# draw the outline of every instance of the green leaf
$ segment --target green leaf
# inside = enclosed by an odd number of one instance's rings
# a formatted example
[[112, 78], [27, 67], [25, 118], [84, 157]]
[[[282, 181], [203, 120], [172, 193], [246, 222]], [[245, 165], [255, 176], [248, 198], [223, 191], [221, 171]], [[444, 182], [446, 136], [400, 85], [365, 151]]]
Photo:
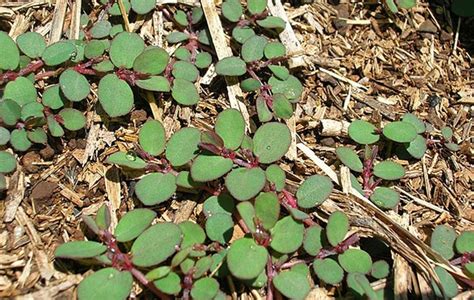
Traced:
[[114, 66], [110, 60], [106, 59], [100, 62], [101, 63], [95, 64], [93, 65], [93, 69], [97, 71], [98, 72], [107, 73], [113, 71], [115, 67]]
[[176, 167], [184, 165], [193, 159], [199, 152], [199, 146], [201, 135], [200, 131], [196, 128], [186, 127], [179, 130], [172, 135], [167, 144], [165, 155], [172, 165]]
[[192, 8], [192, 24], [196, 24], [200, 22], [204, 17], [204, 13], [202, 8], [197, 6]]
[[260, 122], [269, 122], [273, 117], [272, 113], [267, 105], [266, 101], [262, 96], [258, 96], [256, 100], [256, 111], [257, 109], [258, 118]]
[[388, 180], [397, 180], [401, 178], [405, 175], [405, 171], [403, 167], [399, 164], [395, 162], [391, 161], [382, 161], [374, 166], [374, 175], [383, 179]]
[[166, 276], [170, 273], [171, 269], [169, 266], [160, 266], [162, 267], [158, 267], [150, 271], [145, 275], [146, 279], [150, 280], [151, 281], [162, 278]]
[[97, 39], [101, 39], [109, 36], [112, 25], [109, 21], [105, 20], [101, 20], [101, 21], [96, 22], [93, 26], [90, 31], [92, 38]]
[[326, 231], [326, 235], [329, 242], [332, 246], [336, 246], [343, 241], [349, 229], [349, 221], [347, 217], [343, 212], [339, 211], [335, 211], [335, 212], [331, 214], [328, 220]]
[[371, 270], [370, 275], [375, 278], [378, 279], [386, 278], [389, 274], [390, 270], [389, 264], [384, 260], [379, 260], [375, 262], [374, 262]]
[[63, 124], [65, 128], [71, 131], [76, 131], [81, 129], [85, 127], [86, 123], [86, 119], [82, 113], [78, 110], [70, 108], [63, 108], [59, 113], [59, 114], [62, 118], [64, 122]]
[[136, 191], [135, 191], [138, 198], [143, 204], [148, 205], [155, 205], [163, 202], [169, 199], [176, 191], [176, 179], [174, 175], [170, 173], [165, 174], [161, 173], [152, 173], [145, 176], [139, 180], [135, 187]]
[[412, 113], [405, 113], [403, 116], [402, 121], [405, 122], [409, 123], [414, 126], [418, 134], [422, 134], [423, 133], [426, 131], [426, 127], [423, 121], [422, 121]]
[[210, 154], [205, 153], [196, 157], [191, 167], [191, 175], [194, 180], [198, 182], [205, 182], [214, 180], [224, 175], [231, 170], [234, 162], [230, 159]]
[[59, 84], [54, 84], [56, 85], [50, 85], [43, 93], [42, 103], [46, 106], [51, 108], [52, 109], [58, 109], [63, 107], [66, 100], [60, 90]]
[[212, 38], [208, 29], [207, 28], [203, 28], [205, 29], [200, 30], [198, 34], [198, 40], [201, 44], [209, 46], [211, 46], [212, 42]]
[[311, 208], [321, 204], [327, 199], [332, 191], [333, 185], [331, 181], [327, 176], [317, 175], [312, 175], [305, 180], [300, 186], [296, 194], [298, 205], [303, 208]]
[[3, 99], [9, 99], [13, 100], [18, 103], [18, 105], [22, 106], [28, 103], [35, 102], [37, 97], [36, 89], [34, 85], [28, 78], [24, 77], [18, 77], [13, 81], [8, 82], [5, 88], [3, 95]]
[[255, 200], [255, 215], [260, 222], [264, 228], [268, 230], [274, 227], [279, 218], [280, 214], [280, 204], [278, 198], [276, 194], [272, 192], [263, 192], [258, 195]]
[[265, 164], [269, 164], [278, 160], [285, 155], [288, 150], [291, 143], [291, 135], [289, 130], [287, 126], [281, 123], [271, 122], [272, 123], [267, 123], [258, 128], [255, 134], [253, 139], [254, 143], [254, 147], [253, 151], [255, 155], [259, 158], [259, 162]]
[[195, 64], [195, 66], [200, 69], [205, 69], [209, 67], [211, 65], [212, 61], [212, 55], [207, 52], [201, 52], [196, 55]]
[[421, 135], [417, 135], [417, 136], [414, 140], [409, 143], [404, 144], [407, 151], [412, 157], [419, 159], [421, 159], [424, 155], [427, 149], [427, 143], [426, 139], [422, 136]]
[[225, 181], [225, 185], [230, 194], [236, 199], [240, 201], [248, 200], [256, 196], [263, 188], [265, 184], [266, 180], [265, 173], [262, 169], [258, 168], [246, 168], [243, 167], [232, 170], [226, 177]]
[[255, 233], [256, 231], [255, 216], [255, 210], [253, 205], [249, 201], [245, 201], [238, 204], [237, 205], [237, 210], [241, 218], [244, 222], [248, 228], [251, 233]]
[[2, 122], [9, 126], [14, 126], [20, 118], [21, 116], [21, 108], [19, 104], [15, 101], [10, 99], [3, 99], [5, 100], [0, 100], [0, 118]]
[[385, 209], [391, 209], [395, 208], [398, 204], [400, 199], [399, 193], [390, 188], [384, 187], [377, 187], [374, 192], [370, 197], [370, 200], [379, 207]]
[[336, 148], [336, 154], [339, 159], [346, 166], [353, 171], [361, 173], [363, 169], [363, 165], [359, 157], [355, 151], [351, 148], [347, 147], [340, 147]]
[[276, 117], [284, 119], [289, 119], [293, 114], [293, 109], [292, 105], [286, 97], [282, 94], [274, 94], [273, 97], [272, 109]]
[[205, 227], [207, 235], [211, 241], [216, 241], [222, 244], [226, 244], [232, 239], [234, 223], [232, 218], [230, 214], [224, 213], [217, 213], [213, 214], [206, 220]]
[[169, 57], [168, 53], [163, 49], [159, 47], [149, 47], [139, 55], [136, 58], [133, 63], [133, 67], [134, 71], [152, 75], [156, 75], [162, 73], [168, 65]]
[[284, 170], [277, 165], [275, 164], [271, 164], [273, 165], [268, 166], [265, 172], [267, 180], [272, 184], [273, 184], [276, 191], [279, 192], [284, 189], [285, 185], [286, 176]]
[[186, 48], [187, 47], [181, 46], [177, 48], [174, 53], [175, 58], [176, 58], [183, 61], [190, 61], [191, 59], [191, 52]]
[[275, 58], [277, 57], [281, 57], [286, 55], [286, 49], [284, 45], [282, 43], [278, 42], [270, 42], [265, 46], [264, 53], [266, 58], [269, 59]]
[[286, 67], [277, 65], [269, 65], [268, 67], [273, 74], [281, 80], [286, 80], [288, 79], [290, 75], [289, 71]]
[[175, 43], [179, 43], [185, 41], [189, 39], [189, 35], [185, 33], [176, 31], [174, 31], [167, 35], [166, 40], [167, 38], [168, 43], [174, 44]]
[[319, 279], [323, 281], [328, 284], [335, 285], [339, 284], [342, 280], [344, 276], [344, 271], [340, 266], [334, 259], [330, 258], [326, 258], [324, 259], [316, 259], [313, 264], [313, 269]]
[[110, 58], [113, 64], [117, 67], [123, 67], [129, 69], [133, 67], [135, 59], [142, 53], [145, 47], [144, 41], [139, 35], [135, 33], [126, 32], [122, 32], [117, 34], [112, 41], [109, 52]]
[[111, 219], [110, 210], [109, 210], [107, 205], [105, 204], [103, 204], [98, 210], [96, 214], [95, 221], [95, 222], [99, 228], [105, 230], [109, 229], [111, 221]]
[[324, 236], [323, 237], [323, 232], [322, 228], [318, 225], [314, 225], [305, 229], [305, 231], [303, 245], [304, 250], [310, 255], [312, 256], [316, 256], [322, 248]]
[[372, 264], [372, 260], [369, 254], [363, 250], [357, 249], [348, 249], [342, 254], [338, 254], [338, 261], [341, 266], [346, 272], [351, 273], [359, 273], [366, 274], [371, 271]]
[[116, 164], [122, 167], [126, 167], [132, 169], [143, 169], [146, 167], [147, 163], [137, 156], [135, 153], [131, 152], [128, 153], [124, 152], [116, 152], [108, 157], [106, 161], [108, 163], [112, 164]]
[[203, 204], [203, 211], [204, 215], [208, 218], [211, 216], [219, 213], [231, 215], [235, 210], [235, 206], [234, 199], [229, 195], [225, 193], [222, 193], [217, 196], [212, 196], [205, 200]]
[[283, 271], [276, 275], [273, 279], [273, 283], [278, 291], [279, 291], [285, 296], [291, 299], [305, 299], [309, 293], [311, 289], [309, 282], [306, 276], [298, 272], [292, 271]]
[[247, 3], [247, 8], [252, 15], [259, 14], [263, 12], [266, 8], [267, 4], [267, 1], [265, 0], [248, 0]]
[[386, 0], [385, 3], [390, 11], [393, 13], [397, 13], [398, 12], [398, 8], [394, 2], [394, 0]]
[[256, 278], [264, 269], [266, 265], [268, 257], [268, 253], [265, 247], [257, 245], [253, 239], [249, 238], [241, 238], [232, 243], [227, 254], [227, 264], [232, 275], [239, 279], [249, 279]]
[[384, 126], [383, 131], [384, 136], [393, 141], [401, 143], [407, 143], [412, 141], [416, 138], [417, 134], [417, 129], [411, 124], [407, 122], [398, 121], [392, 122]]
[[238, 57], [231, 56], [218, 61], [215, 66], [216, 69], [216, 73], [223, 76], [240, 76], [246, 73], [246, 65], [244, 61]]
[[452, 129], [449, 127], [445, 127], [441, 128], [441, 133], [444, 139], [450, 141], [452, 139], [453, 135], [454, 134]]
[[30, 119], [41, 118], [41, 120], [44, 116], [43, 112], [44, 108], [43, 105], [37, 102], [31, 102], [22, 106], [21, 114], [21, 118], [23, 121], [27, 121]]
[[75, 102], [80, 101], [86, 98], [90, 91], [90, 86], [85, 76], [71, 69], [68, 69], [61, 74], [59, 78], [59, 82], [61, 90], [64, 96], [69, 100]]
[[0, 69], [7, 70], [13, 70], [17, 68], [20, 61], [20, 53], [17, 46], [13, 40], [6, 32], [0, 31], [0, 45], [2, 45], [0, 49]]
[[[473, 279], [474, 277], [474, 262], [468, 262], [470, 263], [466, 263], [463, 267], [463, 270], [466, 275], [470, 278]], [[0, 182], [0, 190], [2, 186]], [[1, 182], [1, 178], [0, 180]]]
[[439, 266], [435, 266], [434, 269], [435, 272], [438, 276], [442, 287], [444, 291], [444, 295], [441, 291], [437, 285], [434, 281], [435, 280], [431, 280], [433, 288], [434, 291], [437, 297], [443, 298], [447, 298], [449, 299], [455, 297], [458, 293], [458, 289], [457, 284], [455, 280], [451, 274], [443, 268]]
[[451, 4], [451, 9], [453, 13], [461, 17], [469, 17], [474, 16], [474, 8], [471, 0], [453, 0]]
[[177, 10], [173, 16], [176, 22], [180, 25], [184, 27], [188, 26], [189, 22], [188, 24], [187, 16], [185, 12], [181, 10]]
[[34, 143], [41, 144], [46, 144], [47, 142], [47, 135], [45, 131], [41, 128], [38, 128], [27, 132], [28, 138], [28, 139]]
[[236, 150], [241, 145], [243, 138], [245, 134], [245, 122], [243, 117], [241, 113], [236, 109], [231, 108], [223, 111], [218, 114], [215, 124], [215, 132], [223, 139], [224, 143], [224, 147], [232, 150]]
[[253, 29], [247, 26], [239, 27], [241, 26], [236, 26], [232, 31], [232, 36], [238, 43], [242, 44], [249, 38], [255, 35], [255, 33]]
[[141, 88], [149, 91], [160, 92], [168, 92], [171, 90], [169, 81], [164, 77], [162, 76], [151, 76], [147, 79], [139, 80], [136, 81], [136, 85]]
[[194, 283], [191, 290], [191, 295], [193, 299], [198, 300], [204, 300], [213, 299], [217, 294], [219, 290], [219, 283], [213, 278], [201, 278]]
[[174, 78], [187, 80], [187, 81], [194, 82], [196, 81], [199, 75], [199, 71], [198, 70], [192, 63], [185, 61], [178, 61], [173, 64], [172, 74]]
[[148, 13], [154, 9], [156, 5], [156, 1], [154, 0], [131, 0], [131, 6], [132, 10], [138, 14], [139, 14], [143, 15]]
[[73, 241], [62, 244], [56, 248], [54, 254], [56, 258], [66, 258], [75, 259], [88, 258], [100, 255], [106, 251], [107, 247], [101, 243], [90, 241]]
[[348, 132], [349, 136], [356, 142], [360, 144], [372, 144], [378, 141], [380, 137], [376, 132], [376, 127], [372, 124], [366, 121], [362, 120], [355, 120], [349, 125]]
[[166, 276], [155, 281], [153, 283], [159, 290], [166, 294], [173, 295], [177, 295], [181, 290], [181, 279], [177, 273], [173, 272], [169, 272]]
[[416, 6], [416, 0], [398, 0], [397, 3], [400, 8], [403, 8], [408, 9]]
[[10, 143], [15, 150], [23, 152], [28, 150], [32, 145], [32, 144], [28, 138], [27, 133], [25, 129], [16, 129], [11, 132], [11, 138]]
[[304, 236], [304, 225], [300, 222], [295, 220], [290, 216], [286, 216], [278, 221], [271, 231], [272, 241], [271, 239], [270, 247], [276, 251], [283, 253], [291, 253], [295, 251], [302, 245]]
[[191, 190], [196, 189], [196, 190], [203, 185], [202, 184], [202, 183], [195, 182], [192, 178], [189, 171], [180, 171], [176, 177], [176, 182], [177, 186], [182, 188]]
[[165, 129], [160, 121], [154, 120], [149, 120], [141, 127], [139, 134], [139, 143], [143, 150], [147, 152], [153, 156], [158, 156], [164, 151], [166, 142], [166, 136]]
[[75, 45], [69, 41], [59, 41], [50, 45], [46, 48], [42, 54], [42, 59], [47, 66], [56, 66], [61, 64], [73, 58], [77, 54], [77, 50]]
[[194, 246], [196, 244], [203, 244], [206, 238], [206, 235], [203, 229], [197, 224], [191, 221], [184, 221], [179, 224], [179, 226], [183, 234], [183, 239], [180, 247], [182, 248], [186, 248], [190, 246]]
[[156, 216], [155, 212], [149, 209], [141, 208], [136, 208], [128, 212], [121, 218], [115, 229], [114, 233], [117, 241], [122, 242], [127, 242], [132, 240], [139, 236], [144, 230], [149, 227]]
[[25, 55], [31, 58], [37, 58], [41, 56], [46, 48], [46, 43], [44, 37], [40, 34], [36, 32], [26, 32], [17, 37], [16, 41], [19, 48]]
[[261, 86], [261, 83], [257, 80], [252, 78], [248, 78], [240, 82], [240, 86], [243, 91], [246, 92], [250, 92], [258, 90]]
[[109, 267], [98, 271], [87, 277], [79, 284], [77, 293], [80, 300], [92, 300], [96, 299], [113, 300], [127, 299], [132, 289], [133, 282], [133, 278], [130, 272], [126, 271], [119, 271], [111, 267]]
[[122, 24], [117, 24], [113, 25], [111, 29], [109, 34], [112, 38], [116, 36], [119, 33], [124, 31], [124, 28]]
[[274, 29], [278, 29], [282, 30], [285, 29], [286, 25], [286, 23], [282, 18], [274, 16], [267, 16], [265, 19], [261, 20], [257, 20], [256, 23], [260, 26], [264, 28]]
[[456, 240], [456, 234], [455, 230], [451, 227], [446, 225], [440, 225], [435, 228], [432, 234], [430, 244], [432, 248], [447, 260], [453, 258], [454, 254], [454, 244]]
[[285, 97], [293, 103], [298, 101], [303, 91], [303, 87], [300, 81], [295, 76], [291, 75], [285, 80], [280, 80], [273, 76], [269, 79], [268, 84], [272, 87], [272, 91], [274, 94], [281, 93], [285, 95]]
[[203, 256], [205, 257], [199, 259], [194, 266], [195, 271], [193, 274], [193, 279], [200, 278], [209, 271], [213, 263], [213, 260], [211, 256]]
[[47, 117], [47, 123], [49, 132], [50, 132], [53, 137], [62, 137], [64, 134], [64, 130], [52, 114]]
[[147, 267], [159, 264], [164, 261], [176, 251], [176, 247], [181, 243], [182, 235], [181, 231], [178, 225], [171, 223], [158, 223], [145, 230], [134, 242], [131, 249], [132, 257], [132, 261], [136, 266], [143, 267]]
[[367, 299], [377, 299], [377, 296], [374, 291], [370, 284], [370, 283], [365, 275], [358, 273], [349, 273], [346, 280], [347, 280], [347, 285], [350, 291], [351, 290], [356, 296], [356, 298], [362, 298], [365, 294], [367, 297]]
[[227, 0], [222, 3], [222, 8], [221, 6], [223, 16], [228, 20], [231, 22], [238, 22], [240, 19], [243, 13], [243, 9], [240, 1], [234, 0]]
[[0, 173], [8, 173], [13, 172], [16, 168], [17, 163], [15, 158], [11, 153], [4, 151], [0, 151]]
[[246, 40], [241, 49], [241, 55], [244, 61], [248, 63], [250, 62], [257, 61], [262, 59], [264, 55], [264, 51], [265, 47], [268, 42], [267, 38], [263, 37], [265, 36], [254, 35]]
[[196, 88], [192, 82], [182, 79], [178, 78], [173, 80], [172, 93], [172, 97], [177, 102], [182, 105], [189, 106], [197, 104], [199, 100], [199, 95]]
[[7, 144], [10, 140], [10, 132], [5, 128], [0, 126], [0, 146], [3, 146]]
[[107, 114], [111, 117], [116, 117], [125, 115], [129, 113], [133, 107], [134, 102], [134, 98], [133, 93], [130, 87], [126, 81], [120, 79], [114, 74], [108, 74], [100, 80], [98, 88], [98, 94], [99, 100], [103, 108]]
[[473, 252], [474, 250], [474, 231], [470, 230], [472, 231], [465, 231], [460, 234], [455, 243], [456, 251], [461, 254]]

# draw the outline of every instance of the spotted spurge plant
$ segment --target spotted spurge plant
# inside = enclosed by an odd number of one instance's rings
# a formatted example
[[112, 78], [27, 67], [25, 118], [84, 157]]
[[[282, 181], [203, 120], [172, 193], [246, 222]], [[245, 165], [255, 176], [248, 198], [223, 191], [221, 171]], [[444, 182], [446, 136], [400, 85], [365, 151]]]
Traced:
[[390, 158], [393, 151], [400, 157], [408, 157], [412, 159], [421, 159], [429, 147], [438, 150], [458, 151], [459, 146], [452, 142], [453, 132], [451, 128], [447, 127], [441, 128], [440, 132], [427, 131], [427, 125], [412, 113], [406, 113], [400, 120], [385, 124], [383, 128], [378, 128], [369, 122], [362, 120], [356, 120], [351, 123], [348, 129], [349, 137], [358, 144], [363, 146], [363, 161], [355, 148], [343, 146], [336, 148], [336, 154], [340, 161], [352, 171], [351, 180], [352, 186], [382, 209], [394, 209], [399, 203], [399, 193], [389, 187], [379, 186], [383, 183], [398, 180], [404, 177], [405, 173], [403, 166]]

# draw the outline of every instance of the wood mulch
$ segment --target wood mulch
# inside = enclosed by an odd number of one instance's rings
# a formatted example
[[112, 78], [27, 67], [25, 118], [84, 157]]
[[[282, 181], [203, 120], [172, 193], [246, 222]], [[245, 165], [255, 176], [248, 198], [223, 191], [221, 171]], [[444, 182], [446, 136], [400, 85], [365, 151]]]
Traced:
[[[409, 171], [398, 187], [403, 199], [396, 211], [379, 211], [362, 196], [349, 194], [343, 180], [316, 215], [323, 221], [335, 210], [345, 210], [354, 228], [364, 236], [375, 236], [383, 239], [391, 248], [395, 274], [388, 279], [373, 283], [379, 289], [390, 283], [400, 299], [429, 294], [431, 288], [426, 278], [432, 278], [434, 260], [444, 263], [426, 245], [435, 225], [448, 224], [458, 230], [474, 230], [473, 116], [474, 112], [474, 19], [459, 21], [449, 13], [448, 0], [422, 1], [409, 12], [390, 17], [377, 1], [338, 1], [320, 0], [310, 4], [287, 3], [271, 6], [270, 11], [289, 20], [292, 28], [280, 36], [293, 56], [290, 63], [294, 73], [304, 82], [305, 91], [293, 117], [287, 122], [295, 137], [283, 165], [288, 175], [288, 184], [296, 186], [305, 177], [316, 173], [325, 174], [339, 182], [340, 166], [335, 156], [335, 147], [347, 142], [347, 126], [351, 120], [362, 118], [378, 123], [396, 120], [405, 112], [412, 112], [438, 129], [446, 125], [454, 128], [454, 139], [462, 148], [455, 153], [429, 151], [422, 160], [415, 163], [399, 160]], [[74, 298], [75, 289], [84, 275], [67, 273], [54, 260], [53, 252], [57, 245], [67, 241], [84, 239], [79, 220], [82, 214], [94, 214], [105, 202], [120, 216], [136, 205], [131, 182], [135, 175], [103, 163], [104, 159], [114, 151], [130, 149], [137, 140], [138, 127], [149, 117], [162, 120], [168, 136], [183, 126], [209, 128], [218, 112], [230, 106], [248, 110], [248, 117], [256, 113], [239, 100], [242, 93], [237, 86], [223, 80], [210, 73], [200, 79], [205, 96], [195, 108], [172, 107], [168, 101], [158, 103], [147, 95], [142, 96], [149, 101], [113, 127], [107, 127], [92, 108], [88, 114], [88, 126], [86, 131], [60, 143], [31, 151], [19, 157], [21, 165], [11, 177], [8, 190], [0, 198], [0, 239], [0, 298], [39, 299]], [[14, 38], [29, 29], [47, 36], [50, 42], [78, 34], [77, 24], [81, 1], [0, 1], [0, 29], [8, 32]], [[178, 222], [189, 219], [198, 220], [203, 200], [192, 195], [180, 194], [176, 198], [156, 208], [161, 220]], [[141, 34], [148, 43], [165, 47], [163, 36], [171, 27], [156, 11], [143, 19], [130, 20], [131, 29]], [[216, 30], [212, 34], [218, 58], [229, 52], [219, 24], [211, 23]], [[332, 298], [338, 291], [315, 288], [309, 296], [313, 299]], [[220, 7], [220, 1], [202, 0], [203, 7]], [[94, 86], [88, 101], [90, 108], [97, 101]], [[456, 299], [467, 299], [474, 294], [465, 289]], [[173, 7], [177, 1], [156, 1]], [[212, 23], [212, 15], [205, 15]], [[249, 293], [246, 299], [256, 297]]]

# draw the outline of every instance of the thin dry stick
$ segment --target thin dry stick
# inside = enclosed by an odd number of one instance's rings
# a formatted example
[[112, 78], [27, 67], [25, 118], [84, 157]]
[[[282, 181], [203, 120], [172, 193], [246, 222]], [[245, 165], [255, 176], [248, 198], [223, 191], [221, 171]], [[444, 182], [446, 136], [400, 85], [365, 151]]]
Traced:
[[[210, 0], [201, 0], [201, 5], [204, 13], [217, 55], [219, 60], [233, 55], [231, 48], [227, 44], [226, 38], [214, 1]], [[238, 84], [238, 79], [235, 77], [225, 77], [228, 93], [230, 105], [231, 107], [239, 110], [242, 114], [244, 118], [247, 131], [250, 131], [250, 117], [245, 104], [237, 98], [242, 98], [242, 92]]]
[[121, 14], [124, 21], [125, 30], [128, 32], [131, 32], [130, 24], [128, 18], [125, 8], [124, 3], [123, 5], [123, 0], [118, 0], [118, 3]]
[[82, 2], [81, 0], [76, 0], [74, 3], [72, 10], [71, 17], [72, 18], [70, 28], [69, 35], [71, 39], [79, 39], [80, 27], [81, 8]]
[[51, 27], [51, 31], [50, 35], [49, 44], [55, 43], [61, 39], [64, 23], [67, 7], [67, 1], [65, 0], [58, 0], [56, 3]]

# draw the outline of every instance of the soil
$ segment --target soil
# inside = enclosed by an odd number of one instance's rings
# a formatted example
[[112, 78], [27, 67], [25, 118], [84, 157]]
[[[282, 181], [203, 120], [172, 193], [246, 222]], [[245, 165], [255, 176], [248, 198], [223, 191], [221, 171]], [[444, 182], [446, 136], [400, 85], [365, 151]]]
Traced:
[[[473, 147], [474, 79], [474, 18], [464, 18], [458, 23], [458, 18], [449, 12], [449, 0], [421, 1], [411, 10], [391, 16], [377, 1], [334, 1], [322, 0], [308, 3], [284, 2], [285, 12], [300, 44], [301, 64], [291, 70], [303, 83], [305, 88], [302, 99], [296, 107], [293, 130], [303, 144], [334, 171], [339, 171], [335, 148], [350, 141], [344, 128], [351, 120], [363, 118], [377, 125], [398, 119], [406, 112], [412, 112], [438, 129], [444, 126], [451, 126], [460, 149], [455, 153], [438, 148], [430, 149], [421, 161], [399, 160], [409, 172], [400, 182], [402, 200], [397, 210], [376, 214], [337, 187], [327, 205], [322, 206], [316, 217], [322, 221], [334, 210], [343, 210], [349, 217], [354, 228], [366, 236], [382, 237], [391, 248], [383, 254], [396, 261], [390, 281], [396, 280], [396, 291], [401, 299], [416, 299], [431, 293], [425, 270], [419, 263], [425, 259], [425, 250], [413, 244], [415, 239], [422, 243], [429, 243], [429, 236], [436, 225], [447, 224], [459, 231], [474, 230], [474, 151]], [[134, 194], [133, 174], [122, 171], [103, 162], [110, 153], [131, 148], [137, 140], [139, 126], [159, 113], [168, 135], [187, 125], [205, 129], [212, 125], [218, 112], [230, 106], [224, 80], [217, 78], [205, 87], [201, 101], [195, 108], [182, 108], [167, 104], [153, 108], [143, 98], [139, 107], [128, 116], [112, 122], [88, 114], [88, 128], [71, 138], [50, 140], [48, 145], [19, 155], [20, 167], [11, 177], [8, 191], [0, 195], [0, 283], [0, 298], [39, 299], [75, 299], [76, 286], [88, 273], [78, 265], [65, 266], [55, 262], [53, 252], [58, 245], [67, 241], [84, 239], [80, 215], [93, 215], [105, 203], [115, 202], [118, 217], [139, 204]], [[57, 29], [50, 27], [57, 12], [49, 2], [10, 1], [0, 0], [0, 28], [15, 37], [31, 28], [48, 36]], [[202, 197], [179, 193], [174, 199], [154, 208], [162, 220], [178, 222], [184, 220], [202, 221]], [[324, 173], [319, 165], [294, 144], [282, 164], [288, 176], [290, 186], [295, 186], [306, 176]], [[132, 18], [136, 31], [150, 39], [157, 36], [149, 24]], [[308, 298], [327, 299], [337, 296], [337, 289], [315, 288]], [[73, 16], [68, 5], [60, 33], [66, 38]], [[340, 129], [326, 134], [324, 125], [327, 120], [340, 124]], [[461, 285], [459, 299], [468, 299], [474, 295], [466, 285]], [[258, 298], [250, 290], [238, 290], [242, 299]], [[55, 0], [55, 5], [70, 3], [76, 1]], [[89, 99], [91, 104], [97, 101], [95, 91]], [[98, 136], [95, 140], [87, 140], [92, 131]], [[382, 287], [391, 283], [387, 281], [376, 282]], [[256, 113], [249, 107], [251, 118]], [[137, 288], [137, 298], [142, 296]]]

